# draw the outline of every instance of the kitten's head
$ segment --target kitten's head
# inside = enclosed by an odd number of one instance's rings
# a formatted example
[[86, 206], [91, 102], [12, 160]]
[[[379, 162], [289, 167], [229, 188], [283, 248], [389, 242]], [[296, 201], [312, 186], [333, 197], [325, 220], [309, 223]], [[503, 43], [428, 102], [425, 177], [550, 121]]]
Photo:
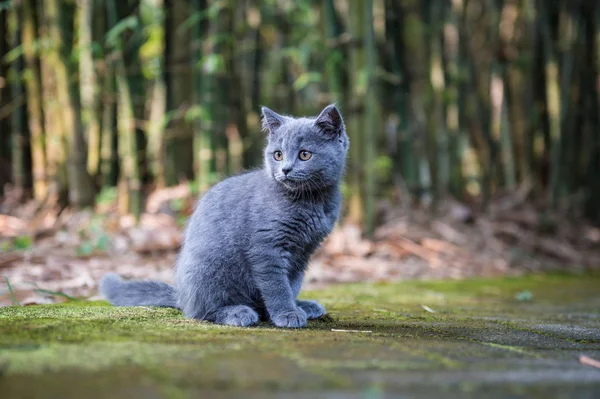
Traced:
[[276, 181], [291, 191], [310, 191], [322, 189], [339, 183], [343, 175], [345, 166], [345, 160], [349, 145], [342, 116], [334, 105], [329, 105], [315, 118], [296, 118], [280, 115], [265, 107], [261, 108], [263, 116], [262, 123], [263, 129], [269, 133], [268, 142], [264, 154], [267, 173]]

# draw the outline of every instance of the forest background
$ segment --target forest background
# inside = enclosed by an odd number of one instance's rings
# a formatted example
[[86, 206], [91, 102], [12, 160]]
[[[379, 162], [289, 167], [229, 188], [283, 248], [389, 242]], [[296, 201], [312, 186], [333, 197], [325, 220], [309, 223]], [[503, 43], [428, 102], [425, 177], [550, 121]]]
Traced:
[[[127, 267], [126, 274], [140, 276], [170, 268], [181, 238], [181, 228], [197, 196], [224, 177], [261, 164], [265, 136], [260, 130], [260, 105], [291, 115], [315, 115], [327, 104], [335, 102], [343, 114], [351, 141], [342, 223], [315, 259], [313, 282], [420, 277], [459, 277], [541, 270], [586, 270], [600, 266], [600, 167], [600, 3], [593, 0], [301, 0], [7, 0], [0, 3], [0, 266], [19, 288], [29, 281], [56, 281], [55, 289], [95, 288], [96, 274], [108, 268]], [[148, 267], [148, 254], [156, 264]]]

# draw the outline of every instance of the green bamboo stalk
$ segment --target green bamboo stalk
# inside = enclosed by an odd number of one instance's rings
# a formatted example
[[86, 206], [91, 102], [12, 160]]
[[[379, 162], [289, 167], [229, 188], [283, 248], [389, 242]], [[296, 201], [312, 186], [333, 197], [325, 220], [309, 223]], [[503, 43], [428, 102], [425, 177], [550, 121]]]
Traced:
[[323, 13], [325, 17], [325, 22], [327, 38], [332, 44], [332, 49], [329, 53], [326, 60], [326, 71], [329, 90], [333, 98], [331, 101], [336, 103], [340, 109], [344, 109], [344, 90], [342, 78], [343, 78], [343, 60], [344, 54], [340, 47], [336, 42], [342, 32], [334, 2], [334, 0], [327, 0], [323, 2]]
[[[364, 212], [363, 169], [363, 146], [366, 139], [363, 130], [365, 125], [363, 112], [354, 112], [346, 118], [350, 139], [349, 174], [349, 208], [347, 218], [348, 222], [360, 226], [364, 226], [366, 216]], [[365, 79], [360, 80], [366, 72], [366, 57], [364, 45], [365, 25], [365, 0], [357, 0], [349, 3], [349, 26], [352, 37], [355, 44], [350, 53], [350, 90], [351, 106], [358, 108], [364, 104], [364, 98], [367, 87]]]
[[190, 44], [192, 36], [191, 31], [200, 23], [195, 21], [190, 30], [187, 26], [187, 22], [194, 13], [193, 3], [189, 1], [170, 1], [166, 15], [167, 26], [165, 33], [167, 42], [172, 44], [166, 48], [167, 52], [165, 56], [167, 96], [167, 110], [174, 116], [169, 122], [168, 129], [169, 133], [164, 135], [164, 145], [166, 156], [165, 175], [166, 185], [173, 185], [179, 183], [181, 179], [194, 175], [194, 149], [193, 145], [194, 135], [193, 126], [189, 121], [189, 116], [185, 110], [192, 103], [197, 104], [193, 97], [194, 87], [192, 83], [194, 70], [185, 64], [190, 58]]
[[458, 20], [458, 16], [462, 11], [463, 5], [461, 0], [453, 0], [445, 7], [444, 50], [446, 61], [446, 76], [447, 104], [446, 108], [445, 121], [448, 134], [449, 168], [449, 187], [450, 191], [455, 197], [460, 199], [463, 195], [464, 191], [464, 182], [462, 170], [462, 164], [463, 154], [462, 147], [465, 139], [460, 117], [463, 106], [460, 101], [463, 97], [461, 94], [459, 57], [460, 37]]
[[163, 57], [165, 49], [164, 14], [164, 0], [142, 0], [140, 12], [142, 21], [145, 26], [146, 42], [140, 49], [140, 57], [144, 65], [143, 70], [144, 74], [151, 82], [147, 129], [149, 164], [156, 186], [161, 187], [165, 185], [165, 170], [164, 122], [166, 114], [166, 84], [164, 78], [164, 61]]
[[[474, 38], [486, 36], [490, 29], [490, 24], [481, 26], [477, 22], [475, 17], [467, 12], [463, 12], [463, 22], [465, 29], [461, 30], [460, 40], [469, 77], [469, 88], [465, 90], [469, 92], [469, 104], [467, 114], [470, 121], [476, 128], [472, 143], [477, 152], [482, 171], [481, 185], [481, 208], [485, 209], [489, 204], [492, 192], [496, 184], [495, 180], [497, 167], [498, 149], [498, 144], [491, 133], [490, 84], [490, 58], [488, 53], [475, 48]], [[479, 0], [471, 4], [483, 7], [486, 0]]]
[[[119, 186], [120, 206], [120, 212], [130, 212], [138, 219], [141, 212], [141, 182], [139, 173], [138, 154], [138, 148], [136, 136], [134, 116], [134, 107], [131, 89], [123, 58], [123, 45], [122, 40], [119, 36], [115, 41], [114, 58], [114, 67], [117, 91], [117, 116], [118, 148], [121, 170]], [[117, 0], [111, 0], [107, 3], [108, 19], [109, 25], [114, 27], [118, 21], [117, 12]]]
[[412, 146], [415, 160], [414, 167], [417, 179], [417, 184], [414, 188], [422, 199], [428, 200], [430, 194], [433, 168], [427, 155], [426, 146], [426, 140], [428, 128], [428, 118], [426, 106], [426, 98], [428, 90], [427, 77], [428, 68], [426, 51], [427, 45], [425, 33], [426, 28], [421, 11], [420, 2], [416, 0], [402, 0], [402, 19], [401, 24], [403, 31], [402, 35], [405, 52], [411, 61], [405, 63], [407, 68], [407, 79], [409, 83], [410, 118], [412, 123], [411, 130], [414, 131]]
[[37, 56], [34, 47], [34, 43], [36, 39], [36, 30], [32, 0], [25, 0], [22, 2], [23, 12], [22, 39], [23, 53], [26, 65], [26, 70], [25, 83], [27, 95], [27, 104], [31, 149], [34, 198], [40, 201], [45, 199], [47, 192], [46, 161], [44, 138], [43, 120], [41, 104], [41, 84], [40, 73], [37, 62]]
[[[50, 46], [40, 48], [40, 60], [42, 108], [43, 116], [56, 115], [56, 117], [43, 117], [43, 124], [46, 159], [46, 173], [49, 185], [49, 192], [61, 192], [68, 189], [66, 166], [66, 157], [67, 152], [64, 137], [64, 121], [62, 115], [57, 86], [57, 76], [56, 71], [53, 65], [55, 49]], [[49, 28], [50, 22], [44, 5], [37, 1], [38, 31], [37, 37], [50, 37]]]
[[117, 155], [114, 150], [115, 144], [115, 121], [116, 117], [115, 84], [114, 69], [111, 62], [107, 62], [105, 67], [103, 79], [103, 97], [101, 137], [101, 150], [100, 154], [101, 158], [101, 167], [102, 184], [105, 188], [117, 185]]
[[[595, 70], [597, 79], [596, 82], [600, 81], [600, 3], [596, 2], [595, 9]], [[600, 116], [600, 86], [596, 84], [596, 91], [597, 99], [596, 104], [598, 113], [596, 114]], [[598, 130], [596, 131], [600, 131], [600, 118], [596, 118], [598, 125], [597, 124]]]
[[501, 151], [503, 170], [504, 183], [508, 189], [514, 189], [516, 185], [516, 180], [513, 153], [512, 139], [509, 127], [508, 118], [505, 99], [506, 95], [505, 90], [505, 84], [502, 73], [499, 66], [494, 63], [492, 64], [491, 83], [490, 87], [491, 93], [491, 122], [492, 134], [495, 141], [499, 142]]
[[65, 46], [65, 35], [67, 28], [66, 19], [62, 17], [59, 0], [48, 0], [45, 4], [45, 11], [47, 15], [49, 33], [52, 44], [52, 48], [48, 55], [51, 59], [51, 65], [56, 75], [58, 100], [62, 109], [64, 136], [68, 146], [67, 167], [69, 202], [73, 207], [84, 207], [94, 204], [94, 189], [86, 167], [86, 151], [80, 114], [76, 99], [77, 93], [77, 86], [70, 81], [71, 72], [68, 66], [69, 53]]
[[[540, 121], [538, 107], [536, 107], [536, 83], [537, 71], [535, 67], [536, 55], [539, 39], [537, 17], [535, 10], [535, 0], [522, 0], [521, 7], [525, 35], [524, 36], [525, 59], [530, 61], [524, 69], [523, 78], [525, 84], [517, 87], [523, 87], [524, 91], [523, 95], [524, 105], [521, 109], [524, 115], [523, 119], [528, 122], [527, 130], [524, 134], [525, 137], [517, 145], [523, 147], [523, 165], [522, 179], [535, 176], [536, 160], [534, 149], [534, 143], [539, 135], [539, 127]], [[518, 80], [515, 85], [519, 84]]]
[[582, 21], [581, 20], [579, 11], [570, 3], [563, 3], [560, 8], [559, 17], [559, 42], [558, 42], [560, 62], [560, 107], [561, 113], [560, 118], [562, 139], [561, 160], [561, 169], [559, 179], [560, 191], [558, 195], [561, 197], [567, 194], [574, 179], [570, 177], [572, 168], [575, 162], [575, 159], [569, 161], [569, 157], [573, 143], [574, 137], [577, 133], [574, 129], [573, 118], [579, 107], [570, 106], [572, 102], [569, 96], [574, 92], [571, 88], [576, 86], [573, 81], [574, 77], [576, 43], [578, 42], [578, 31]]
[[[9, 50], [9, 46], [6, 40], [8, 36], [7, 28], [7, 18], [8, 10], [0, 12], [0, 60]], [[10, 134], [0, 135], [0, 158], [6, 160], [10, 159], [10, 155], [12, 135]], [[7, 84], [5, 84], [0, 87], [0, 110], [5, 109], [10, 106], [9, 92], [9, 88]], [[4, 194], [4, 188], [10, 177], [7, 171], [0, 173], [0, 196]], [[11, 132], [10, 121], [6, 118], [0, 118], [0, 131], [7, 132]], [[8, 65], [4, 62], [0, 62], [0, 76], [8, 77]]]
[[[20, 103], [24, 96], [21, 74], [23, 64], [22, 57], [18, 56], [10, 65], [9, 74], [9, 79], [11, 91], [11, 101], [17, 104], [11, 114], [12, 175], [12, 179], [14, 186], [18, 189], [23, 190], [26, 182], [24, 156], [25, 128], [24, 123], [23, 107]], [[9, 42], [13, 51], [19, 51], [19, 46], [21, 46], [21, 23], [20, 25], [22, 11], [19, 4], [13, 4], [13, 7], [9, 10], [8, 21], [8, 28]]]
[[376, 205], [375, 199], [377, 190], [375, 170], [377, 134], [379, 130], [379, 126], [378, 122], [380, 118], [379, 102], [377, 96], [377, 83], [376, 78], [377, 56], [377, 44], [375, 39], [373, 13], [373, 0], [365, 0], [363, 5], [364, 7], [364, 45], [366, 61], [365, 69], [367, 84], [365, 96], [365, 115], [363, 128], [363, 132], [370, 132], [369, 136], [363, 134], [363, 151], [365, 183], [365, 218], [364, 225], [366, 236], [372, 239], [375, 227]]
[[[516, 186], [516, 173], [512, 135], [507, 110], [506, 75], [505, 66], [501, 65], [496, 56], [491, 62], [490, 83], [491, 123], [492, 133], [494, 141], [499, 143], [501, 158], [503, 183], [508, 189], [513, 190]], [[492, 1], [490, 5], [491, 9], [490, 16], [491, 21], [490, 26], [490, 36], [497, 38], [494, 42], [500, 50], [508, 44], [501, 40], [509, 38], [504, 38], [502, 33], [499, 28], [500, 24], [504, 26], [505, 30], [512, 24], [514, 31], [514, 19], [509, 18], [513, 5], [507, 2], [504, 5], [501, 9], [498, 2]]]
[[215, 54], [219, 54], [222, 60], [222, 67], [215, 70], [215, 81], [218, 89], [215, 92], [216, 108], [214, 124], [215, 129], [214, 133], [215, 145], [216, 169], [219, 180], [225, 178], [230, 171], [229, 148], [228, 137], [226, 129], [232, 117], [228, 111], [229, 103], [229, 97], [231, 85], [231, 71], [229, 68], [231, 64], [233, 36], [233, 12], [236, 2], [233, 0], [220, 0], [220, 11], [217, 15], [215, 20], [209, 21], [209, 31], [214, 34], [213, 50]]
[[392, 73], [398, 81], [393, 85], [394, 111], [397, 118], [397, 134], [395, 146], [390, 149], [393, 157], [394, 184], [402, 203], [402, 207], [409, 208], [412, 202], [410, 188], [417, 185], [415, 161], [408, 121], [409, 117], [408, 96], [409, 88], [402, 62], [405, 55], [404, 51], [399, 6], [394, 0], [385, 0], [386, 39], [390, 44]]
[[561, 90], [559, 76], [559, 67], [557, 58], [551, 33], [551, 22], [548, 15], [547, 7], [543, 6], [539, 8], [540, 12], [540, 20], [544, 53], [546, 96], [546, 103], [551, 144], [550, 153], [550, 176], [549, 199], [552, 206], [557, 207], [561, 188], [561, 150], [562, 142], [561, 119]]
[[[600, 174], [600, 135], [597, 133], [600, 132], [600, 118], [596, 117], [600, 114], [600, 87], [596, 83], [594, 92], [596, 112], [595, 124], [592, 131], [593, 134], [590, 149], [590, 155], [591, 159], [588, 176], [588, 183], [590, 187], [590, 193], [587, 203], [587, 215], [594, 218], [595, 222], [600, 222], [600, 209], [597, 204], [600, 203], [600, 179], [597, 178]], [[594, 47], [595, 58], [594, 56], [595, 75], [593, 81], [600, 82], [600, 3], [596, 2], [595, 6], [594, 25], [593, 33], [594, 33]]]
[[[229, 97], [230, 107], [230, 111], [233, 115], [231, 119], [232, 121], [226, 128], [226, 134], [228, 145], [229, 173], [234, 174], [240, 172], [246, 163], [244, 151], [244, 142], [251, 140], [249, 133], [247, 118], [247, 108], [252, 104], [247, 100], [249, 92], [248, 85], [244, 85], [244, 72], [248, 69], [248, 65], [239, 61], [245, 56], [246, 50], [241, 46], [236, 45], [230, 47], [230, 55], [227, 59], [227, 68], [229, 76], [230, 86], [230, 92], [237, 94]], [[233, 37], [240, 37], [247, 34], [246, 9], [243, 13], [233, 13], [231, 24]], [[235, 4], [235, 0], [228, 0], [230, 3], [229, 7], [234, 10]]]
[[513, 24], [511, 32], [515, 29], [520, 29], [525, 33], [518, 38], [512, 36], [505, 39], [512, 48], [520, 48], [520, 62], [513, 58], [506, 68], [506, 76], [507, 106], [514, 148], [515, 170], [517, 181], [521, 183], [531, 180], [531, 170], [527, 155], [530, 136], [527, 131], [531, 123], [528, 117], [534, 107], [532, 103], [533, 69], [533, 45], [535, 37], [532, 28], [535, 24], [528, 0], [524, 0], [519, 5], [513, 5], [517, 11], [516, 15], [509, 20]]
[[443, 19], [443, 10], [441, 2], [433, 2], [430, 6], [429, 52], [429, 83], [432, 89], [431, 104], [430, 109], [432, 113], [428, 119], [428, 144], [428, 153], [430, 158], [432, 181], [434, 188], [434, 199], [438, 200], [446, 196], [450, 178], [450, 162], [447, 132], [444, 123], [443, 112], [443, 97], [446, 87], [442, 57], [441, 44], [441, 28], [440, 23]]
[[92, 26], [93, 0], [77, 0], [77, 20], [78, 36], [79, 66], [81, 110], [81, 116], [84, 133], [88, 140], [87, 159], [87, 168], [88, 172], [91, 176], [95, 176], [99, 173], [100, 153], [100, 123], [97, 110], [98, 96], [98, 85], [92, 51]]
[[[214, 87], [212, 74], [207, 74], [203, 77], [202, 64], [202, 54], [203, 26], [197, 23], [192, 30], [192, 61], [194, 88], [193, 94], [195, 103], [202, 111], [201, 117], [194, 118], [193, 128], [194, 130], [194, 156], [195, 174], [200, 193], [206, 192], [212, 183], [212, 176], [214, 173], [214, 159], [213, 134], [214, 112], [213, 93]], [[195, 0], [192, 2], [193, 8], [193, 12], [200, 14], [206, 9], [206, 2], [201, 0]], [[212, 56], [208, 52], [205, 56]], [[218, 57], [212, 60], [216, 61]]]

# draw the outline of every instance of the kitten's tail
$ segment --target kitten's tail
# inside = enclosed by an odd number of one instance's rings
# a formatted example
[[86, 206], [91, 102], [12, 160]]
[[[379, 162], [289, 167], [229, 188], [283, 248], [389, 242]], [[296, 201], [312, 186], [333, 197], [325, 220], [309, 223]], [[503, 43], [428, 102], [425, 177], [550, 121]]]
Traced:
[[110, 303], [116, 306], [153, 306], [178, 308], [176, 294], [174, 287], [163, 282], [155, 281], [126, 281], [116, 274], [112, 273], [107, 273], [102, 278], [99, 285], [100, 292]]

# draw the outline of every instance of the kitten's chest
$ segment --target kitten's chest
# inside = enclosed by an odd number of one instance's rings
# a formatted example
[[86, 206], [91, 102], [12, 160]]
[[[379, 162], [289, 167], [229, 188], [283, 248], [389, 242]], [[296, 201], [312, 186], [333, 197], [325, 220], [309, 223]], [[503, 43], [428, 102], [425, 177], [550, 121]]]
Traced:
[[279, 238], [280, 245], [291, 251], [308, 252], [308, 256], [316, 248], [331, 231], [335, 222], [327, 212], [323, 205], [297, 209], [281, 216], [277, 224], [280, 233]]

